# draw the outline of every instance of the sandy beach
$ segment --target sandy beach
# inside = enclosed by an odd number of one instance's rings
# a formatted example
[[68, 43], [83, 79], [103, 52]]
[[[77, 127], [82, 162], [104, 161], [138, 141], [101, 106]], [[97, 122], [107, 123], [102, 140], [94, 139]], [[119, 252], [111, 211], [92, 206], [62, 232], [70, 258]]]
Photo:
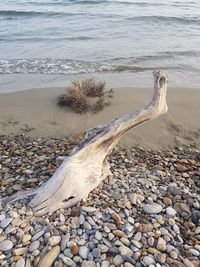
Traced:
[[[80, 133], [92, 127], [110, 122], [113, 119], [144, 106], [150, 98], [153, 89], [131, 88], [114, 88], [114, 95], [109, 106], [105, 107], [104, 110], [96, 114], [89, 112], [80, 115], [75, 113], [69, 108], [61, 108], [57, 106], [56, 97], [64, 92], [64, 87], [54, 88], [35, 89], [0, 95], [0, 134], [4, 135], [16, 134], [25, 132], [28, 136], [35, 137], [65, 137]], [[119, 143], [128, 147], [139, 144], [144, 147], [151, 148], [159, 148], [180, 143], [200, 142], [200, 115], [200, 108], [199, 104], [200, 96], [200, 91], [197, 89], [179, 89], [169, 88], [168, 93], [167, 101], [169, 109], [168, 113], [159, 118], [139, 126], [129, 131]]]

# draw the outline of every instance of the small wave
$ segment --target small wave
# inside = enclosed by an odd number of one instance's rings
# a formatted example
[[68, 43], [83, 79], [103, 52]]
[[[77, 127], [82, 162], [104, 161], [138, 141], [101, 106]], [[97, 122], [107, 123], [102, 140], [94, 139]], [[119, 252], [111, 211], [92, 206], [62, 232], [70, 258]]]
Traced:
[[134, 16], [136, 17], [131, 17], [125, 18], [125, 20], [134, 21], [139, 21], [146, 22], [150, 21], [155, 22], [162, 22], [173, 23], [190, 24], [199, 24], [200, 22], [200, 17], [191, 17], [193, 18], [188, 17], [184, 17], [166, 16]]
[[159, 54], [161, 58], [167, 58], [171, 57], [169, 58], [184, 57], [200, 57], [200, 50], [185, 50], [183, 51], [164, 51], [160, 53]]
[[126, 72], [124, 71], [136, 73], [140, 72], [153, 71], [157, 69], [162, 70], [181, 70], [185, 70], [189, 71], [190, 70], [197, 71], [197, 69], [193, 68], [190, 66], [186, 64], [182, 64], [182, 65], [161, 66], [159, 65], [147, 67], [133, 66], [125, 65], [121, 65], [113, 68], [107, 71], [112, 72]]
[[[74, 74], [89, 73], [107, 71], [118, 72], [122, 72], [126, 71], [135, 73], [140, 72], [151, 71], [155, 69], [172, 70], [188, 70], [192, 69], [195, 71], [197, 70], [193, 67], [186, 64], [163, 63], [160, 59], [161, 57], [166, 58], [170, 56], [167, 56], [168, 52], [166, 52], [166, 55], [157, 56], [149, 56], [129, 59], [121, 58], [112, 59], [102, 62], [91, 62], [62, 59], [52, 59], [48, 58], [44, 59], [0, 59], [0, 74]], [[149, 60], [148, 64], [144, 62]]]
[[[23, 41], [28, 42], [33, 42], [50, 41], [54, 42], [63, 41], [86, 41], [93, 40], [94, 38], [95, 37], [84, 36], [60, 37], [49, 37], [51, 36], [44, 37], [42, 36], [38, 37], [32, 36], [34, 37], [17, 37], [15, 38], [12, 34], [12, 36], [4, 38], [3, 36], [0, 36], [0, 43], [3, 42], [11, 42], [9, 41], [15, 42], [13, 41], [19, 42]], [[96, 41], [98, 39], [96, 38], [95, 38]]]
[[62, 15], [70, 17], [82, 15], [84, 15], [84, 13], [79, 13], [59, 12], [47, 11], [43, 12], [37, 11], [25, 10], [27, 11], [17, 10], [0, 10], [0, 17], [28, 17], [45, 16], [57, 16]]
[[128, 71], [137, 73], [138, 72], [142, 72], [153, 69], [151, 68], [147, 68], [135, 66], [131, 66], [121, 65], [122, 66], [118, 66], [112, 69], [111, 71], [114, 72], [121, 72]]
[[136, 57], [119, 57], [108, 59], [106, 61], [107, 64], [118, 65], [125, 64], [125, 65], [129, 64], [128, 65], [138, 64], [138, 65], [142, 64], [146, 64], [146, 62], [158, 62], [167, 59], [174, 59], [186, 57], [196, 57], [194, 58], [200, 57], [200, 50], [187, 50], [183, 51], [165, 51], [158, 53], [154, 55], [148, 55]]
[[[69, 1], [60, 1], [42, 2], [38, 2], [30, 1], [28, 4], [39, 6], [59, 6], [78, 5], [97, 5], [108, 4], [108, 5], [112, 4], [116, 5], [139, 6], [168, 6], [171, 4], [169, 3], [160, 3], [145, 1], [141, 2], [133, 1], [128, 1], [124, 0], [120, 1], [108, 0], [75, 0], [77, 1], [71, 0], [67, 0]], [[179, 4], [178, 2], [174, 5], [179, 5], [184, 4], [180, 2]], [[188, 5], [189, 6], [190, 2]]]
[[7, 60], [3, 59], [1, 60], [0, 61], [0, 74], [69, 74], [88, 73], [104, 71], [111, 69], [111, 67], [106, 65], [101, 64], [94, 62], [75, 61], [71, 60], [55, 59], [34, 59], [30, 60], [24, 59], [15, 59]]

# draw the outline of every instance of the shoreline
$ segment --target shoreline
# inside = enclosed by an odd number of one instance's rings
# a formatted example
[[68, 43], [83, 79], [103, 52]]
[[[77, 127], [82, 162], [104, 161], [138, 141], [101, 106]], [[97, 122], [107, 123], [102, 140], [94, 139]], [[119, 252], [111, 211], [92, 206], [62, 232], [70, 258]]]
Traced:
[[[152, 71], [149, 70], [144, 72], [118, 71], [110, 71], [87, 73], [71, 74], [67, 75], [63, 74], [0, 74], [0, 95], [6, 93], [16, 92], [41, 88], [60, 87], [64, 87], [69, 84], [73, 80], [82, 80], [92, 78], [99, 80], [105, 81], [107, 86], [110, 88], [122, 88], [126, 87], [137, 88], [148, 88], [153, 86], [153, 80]], [[188, 89], [192, 88], [192, 90], [198, 90], [200, 89], [198, 80], [195, 76], [195, 83], [192, 75], [186, 82], [182, 77], [184, 73], [177, 75], [177, 73], [166, 71], [167, 76], [169, 79], [169, 83], [170, 87], [182, 90]]]
[[[108, 123], [113, 119], [126, 114], [134, 110], [139, 109], [145, 105], [151, 96], [152, 89], [138, 88], [114, 88], [114, 95], [109, 106], [104, 108], [104, 110], [95, 114], [88, 112], [80, 115], [67, 108], [61, 108], [56, 105], [56, 97], [64, 92], [63, 86], [51, 88], [36, 89], [4, 94], [0, 94], [0, 135], [5, 135], [25, 133], [29, 136], [34, 137], [43, 137], [47, 138], [56, 137], [67, 137], [78, 134], [98, 125]], [[200, 95], [200, 90], [192, 89], [179, 89], [169, 88], [167, 100], [169, 109], [168, 113], [161, 117], [138, 126], [129, 131], [121, 140], [120, 145], [128, 147], [139, 145], [145, 148], [155, 149], [175, 145], [181, 143], [186, 144], [195, 142], [200, 143], [200, 117], [197, 115], [200, 111], [199, 103]]]

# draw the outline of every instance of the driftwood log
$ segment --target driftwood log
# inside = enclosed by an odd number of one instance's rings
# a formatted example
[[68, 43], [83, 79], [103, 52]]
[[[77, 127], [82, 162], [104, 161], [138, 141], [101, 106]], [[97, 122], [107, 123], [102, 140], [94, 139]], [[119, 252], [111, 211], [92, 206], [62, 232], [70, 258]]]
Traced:
[[123, 134], [131, 128], [140, 124], [143, 122], [153, 119], [167, 112], [166, 96], [167, 88], [167, 80], [164, 73], [159, 71], [154, 73], [154, 91], [153, 96], [149, 104], [142, 109], [131, 113], [121, 118], [113, 120], [108, 124], [90, 129], [81, 143], [75, 147], [69, 156], [65, 158], [60, 158], [57, 160], [62, 162], [52, 177], [43, 185], [37, 189], [32, 190], [19, 193], [2, 200], [2, 204], [8, 204], [19, 199], [34, 195], [34, 196], [29, 205], [33, 208], [35, 215], [42, 215], [46, 213], [55, 211], [61, 208], [68, 208], [73, 206], [82, 200], [87, 198], [89, 193], [100, 184], [101, 181], [111, 174], [109, 164], [107, 161], [107, 157], [112, 150], [116, 145]]

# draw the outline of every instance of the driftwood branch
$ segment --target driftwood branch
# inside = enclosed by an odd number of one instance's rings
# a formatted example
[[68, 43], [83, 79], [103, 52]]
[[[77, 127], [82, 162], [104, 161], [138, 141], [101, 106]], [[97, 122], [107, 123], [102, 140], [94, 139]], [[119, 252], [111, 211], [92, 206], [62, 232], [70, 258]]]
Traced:
[[100, 184], [100, 182], [110, 174], [110, 168], [106, 158], [115, 146], [123, 134], [130, 129], [144, 122], [155, 118], [167, 112], [166, 96], [167, 88], [167, 80], [165, 74], [161, 72], [154, 72], [154, 91], [153, 96], [149, 104], [142, 109], [131, 113], [121, 118], [113, 120], [111, 123], [91, 129], [87, 132], [85, 138], [78, 146], [74, 148], [70, 155], [66, 158], [59, 158], [58, 163], [60, 165], [52, 177], [42, 186], [35, 190], [21, 193], [12, 197], [2, 200], [3, 204], [9, 203], [28, 196], [35, 195], [30, 204], [36, 215], [41, 215], [50, 212], [52, 212], [60, 208], [68, 208], [76, 204], [80, 201], [87, 198], [89, 193]]

